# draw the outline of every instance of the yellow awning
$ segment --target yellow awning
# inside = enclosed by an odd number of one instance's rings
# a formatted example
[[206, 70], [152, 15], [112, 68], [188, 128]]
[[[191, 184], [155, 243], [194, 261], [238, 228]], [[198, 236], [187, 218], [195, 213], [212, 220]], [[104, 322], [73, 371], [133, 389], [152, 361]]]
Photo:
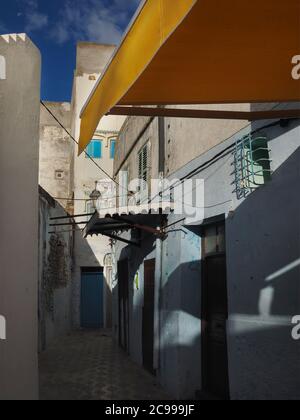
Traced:
[[277, 102], [300, 101], [300, 79], [292, 78], [293, 57], [300, 55], [300, 0], [145, 0], [127, 32], [119, 48], [93, 91], [81, 114], [80, 154], [92, 138], [101, 118], [117, 105], [161, 105]]

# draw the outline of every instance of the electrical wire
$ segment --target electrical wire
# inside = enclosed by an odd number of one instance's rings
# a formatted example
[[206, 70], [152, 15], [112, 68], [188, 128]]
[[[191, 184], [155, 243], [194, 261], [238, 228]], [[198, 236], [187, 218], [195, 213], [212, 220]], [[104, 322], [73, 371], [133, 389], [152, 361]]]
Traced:
[[82, 232], [82, 230], [80, 229], [75, 229], [71, 230], [64, 230], [56, 232], [57, 231], [49, 231], [48, 234], [54, 234], [69, 233], [78, 232]]
[[[85, 155], [94, 163], [97, 168], [119, 187], [124, 189], [125, 190], [129, 193], [129, 191], [123, 186], [116, 181], [112, 176], [108, 174], [108, 172], [103, 169], [92, 157], [88, 152], [84, 151]], [[78, 146], [79, 144], [79, 143], [71, 134], [59, 120], [47, 106], [41, 99], [40, 102], [41, 104], [53, 118], [59, 125], [68, 135]]]
[[[171, 188], [175, 188], [181, 184], [187, 179], [191, 179], [195, 175], [203, 171], [213, 164], [227, 156], [232, 153], [235, 147], [235, 144], [232, 144], [208, 161], [199, 167], [192, 171], [187, 175], [176, 182]], [[224, 202], [208, 206], [203, 206], [201, 207], [193, 205], [180, 200], [175, 200], [182, 205], [189, 206], [198, 209], [205, 209], [214, 208], [221, 205], [226, 204], [231, 202], [231, 199]], [[276, 126], [282, 122], [277, 120], [277, 122], [266, 125], [258, 129], [254, 130], [251, 134], [255, 134], [263, 129], [270, 128]], [[151, 199], [149, 200], [148, 204], [151, 204], [155, 198], [169, 190], [169, 188], [161, 192]], [[195, 187], [183, 195], [183, 198], [195, 191], [197, 187]], [[227, 164], [230, 158], [229, 158], [216, 170], [218, 171]], [[126, 195], [122, 196], [110, 197], [109, 199], [119, 198], [128, 196]], [[78, 199], [84, 201], [90, 201], [90, 199]], [[108, 210], [111, 208], [105, 208], [101, 210]], [[209, 179], [212, 176], [208, 176], [205, 180]], [[235, 136], [238, 132], [234, 134]]]
[[[231, 155], [235, 147], [235, 144], [231, 144], [226, 148], [211, 159], [192, 171], [184, 177], [177, 181], [172, 187], [173, 188], [181, 185], [186, 179], [190, 179], [194, 176], [203, 171], [220, 160], [224, 158], [229, 155]], [[263, 126], [251, 131], [250, 135], [256, 134], [266, 129], [281, 125], [283, 120], [278, 120], [274, 122]], [[201, 209], [207, 209], [216, 207], [225, 204], [232, 202], [230, 200], [220, 203], [214, 205], [199, 207], [190, 204], [179, 200], [175, 200], [183, 205], [190, 206], [194, 208]], [[248, 126], [240, 130], [235, 133], [230, 137], [223, 142], [225, 142], [234, 136], [236, 136], [239, 132], [243, 131], [253, 124], [249, 124]], [[216, 171], [214, 174], [227, 164], [230, 159], [230, 156]], [[169, 190], [168, 188], [161, 192], [156, 196], [150, 200], [149, 204], [159, 195], [161, 195]], [[192, 190], [187, 192], [183, 197], [195, 191], [197, 187], [194, 187]], [[295, 119], [287, 119], [289, 120], [284, 120], [285, 124]], [[203, 180], [208, 180], [213, 175], [211, 175]], [[280, 104], [278, 104], [272, 109], [274, 109]]]
[[[234, 149], [235, 144], [231, 144], [213, 157], [183, 177], [174, 184], [171, 188], [175, 188], [184, 182], [185, 180], [190, 179], [194, 176], [202, 172], [210, 166], [214, 164], [218, 161], [231, 154]], [[107, 199], [111, 199], [125, 197], [129, 195], [132, 195], [132, 191], [130, 191], [122, 185], [120, 184], [101, 167], [85, 150], [85, 155], [94, 163], [99, 170], [103, 173], [119, 187], [123, 189], [128, 193], [124, 196], [118, 195], [120, 196], [110, 197]], [[76, 140], [46, 105], [41, 99], [41, 104], [60, 126], [77, 145], [80, 144]], [[255, 134], [259, 132], [264, 129], [269, 128], [276, 126], [280, 124], [282, 120], [278, 120], [278, 121], [268, 124], [251, 131], [251, 135]], [[79, 201], [91, 201], [90, 199], [60, 198], [54, 198], [58, 200]], [[152, 203], [154, 199], [160, 196], [165, 192], [169, 190], [169, 187], [159, 193], [148, 201], [148, 205]], [[239, 133], [241, 131], [243, 131], [248, 127], [252, 125], [250, 123], [248, 126], [238, 131], [223, 141], [228, 140]], [[222, 203], [206, 207], [200, 207], [203, 208], [211, 208], [226, 203]], [[184, 197], [188, 194], [194, 191], [197, 188], [193, 188], [193, 189], [185, 194]], [[191, 205], [184, 202], [185, 201], [180, 202], [181, 204], [186, 205]], [[229, 161], [225, 161], [222, 166], [226, 164]], [[179, 223], [181, 221], [177, 221], [175, 224]], [[274, 108], [275, 108], [279, 105], [277, 104]]]
[[[72, 198], [62, 197], [52, 197], [56, 200], [66, 200], [71, 202], [73, 201], [75, 201], [88, 202], [93, 200], [91, 198], [81, 199]], [[109, 197], [105, 197], [102, 199], [107, 200], [119, 198], [128, 197], [128, 194], [124, 195], [121, 195]]]
[[[183, 177], [178, 180], [172, 187], [172, 189], [182, 184], [185, 180], [190, 179], [194, 176], [202, 172], [209, 167], [230, 154], [231, 154], [235, 147], [235, 144], [231, 144], [213, 157]], [[249, 134], [251, 135], [256, 134], [265, 129], [274, 127], [278, 125], [282, 124], [282, 120], [278, 120], [278, 121], [271, 123], [253, 130]], [[154, 199], [162, 195], [170, 189], [168, 187], [149, 200], [150, 205]], [[233, 134], [228, 138], [223, 141], [225, 142], [235, 136], [240, 132], [244, 130], [253, 124], [249, 124], [249, 125], [240, 130]], [[278, 104], [272, 108], [275, 109], [278, 105]], [[288, 119], [287, 122], [294, 119]]]

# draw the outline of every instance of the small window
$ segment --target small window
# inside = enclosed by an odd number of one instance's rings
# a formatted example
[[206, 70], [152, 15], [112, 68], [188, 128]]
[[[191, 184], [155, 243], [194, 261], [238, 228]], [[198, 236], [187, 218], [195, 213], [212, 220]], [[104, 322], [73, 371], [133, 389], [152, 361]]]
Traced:
[[116, 139], [112, 139], [110, 142], [110, 158], [113, 159], [114, 159], [115, 155], [116, 141]]
[[63, 180], [64, 178], [64, 171], [60, 170], [56, 170], [55, 173], [55, 179], [58, 180]]
[[206, 257], [211, 255], [218, 254], [222, 254], [226, 252], [226, 244], [225, 223], [217, 223], [219, 224], [205, 226], [203, 231], [204, 247], [204, 253]]
[[125, 168], [121, 170], [119, 174], [119, 182], [120, 186], [119, 191], [120, 195], [119, 204], [120, 202], [120, 207], [124, 207], [128, 205], [128, 195], [127, 190], [128, 192], [129, 178], [129, 173], [128, 168]]
[[[95, 212], [96, 210], [96, 209], [92, 200], [91, 201], [87, 201], [86, 204], [86, 214], [89, 215]], [[91, 218], [91, 216], [87, 216], [87, 220], [86, 220], [88, 223]]]
[[271, 180], [271, 168], [270, 151], [269, 151], [267, 138], [263, 137], [258, 137], [254, 138], [250, 135], [240, 140], [236, 143], [235, 158], [235, 179], [237, 195], [239, 199], [245, 197], [253, 191]]
[[6, 78], [6, 61], [4, 57], [0, 55], [0, 80], [5, 80]]
[[88, 201], [86, 205], [86, 212], [89, 214], [94, 212], [95, 210], [94, 204], [92, 200], [90, 201]]
[[140, 198], [141, 202], [145, 201], [149, 196], [149, 180], [150, 158], [150, 146], [148, 142], [141, 150], [138, 155], [138, 168], [139, 172], [140, 188]]
[[102, 140], [92, 140], [90, 144], [88, 146], [86, 150], [86, 156], [87, 158], [91, 157], [97, 159], [103, 158], [102, 157]]

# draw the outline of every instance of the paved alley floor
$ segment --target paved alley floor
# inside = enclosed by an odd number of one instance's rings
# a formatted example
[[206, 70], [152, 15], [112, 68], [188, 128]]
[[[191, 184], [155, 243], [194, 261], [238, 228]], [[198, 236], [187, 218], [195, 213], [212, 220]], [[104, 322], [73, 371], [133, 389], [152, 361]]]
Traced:
[[78, 331], [61, 339], [49, 347], [47, 351], [40, 355], [40, 400], [167, 400], [168, 398], [158, 385], [155, 378], [131, 361], [127, 355], [114, 343], [109, 332], [103, 331]]

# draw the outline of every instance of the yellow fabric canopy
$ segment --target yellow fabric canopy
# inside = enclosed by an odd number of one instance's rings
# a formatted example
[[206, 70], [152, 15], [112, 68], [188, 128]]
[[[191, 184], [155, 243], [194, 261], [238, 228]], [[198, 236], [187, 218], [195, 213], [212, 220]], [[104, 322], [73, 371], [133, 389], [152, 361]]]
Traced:
[[161, 105], [277, 102], [300, 101], [300, 79], [292, 78], [293, 57], [300, 54], [300, 0], [145, 0], [133, 21], [116, 53], [93, 91], [82, 112], [79, 153], [83, 151], [92, 138], [101, 118], [117, 105]]

